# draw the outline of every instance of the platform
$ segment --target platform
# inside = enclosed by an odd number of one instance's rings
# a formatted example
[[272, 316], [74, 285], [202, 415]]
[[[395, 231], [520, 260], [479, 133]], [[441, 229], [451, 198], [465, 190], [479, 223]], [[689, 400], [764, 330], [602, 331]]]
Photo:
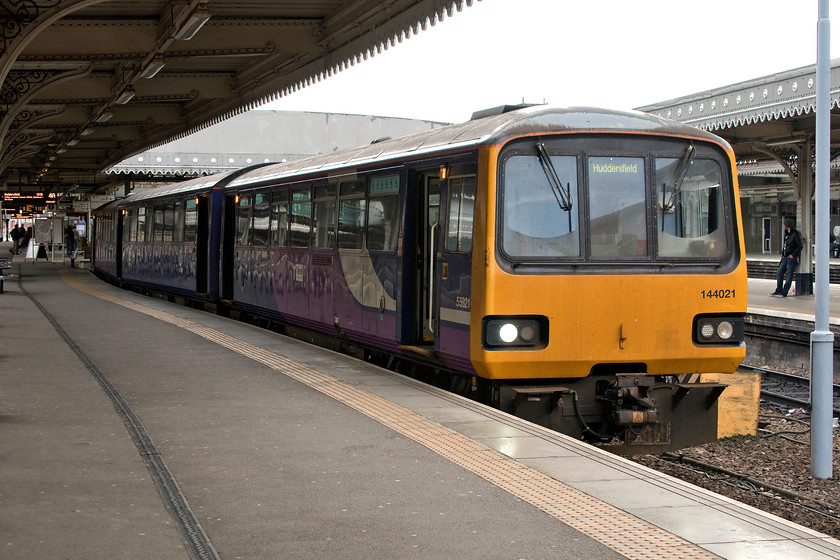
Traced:
[[[192, 539], [206, 543], [206, 558], [640, 558], [823, 559], [840, 557], [840, 542], [487, 407], [365, 363], [244, 324], [112, 287], [85, 270], [54, 263], [15, 262], [0, 299], [0, 528], [4, 558], [191, 558]], [[791, 298], [776, 305], [804, 306], [807, 301]], [[188, 535], [191, 518], [200, 538]]]

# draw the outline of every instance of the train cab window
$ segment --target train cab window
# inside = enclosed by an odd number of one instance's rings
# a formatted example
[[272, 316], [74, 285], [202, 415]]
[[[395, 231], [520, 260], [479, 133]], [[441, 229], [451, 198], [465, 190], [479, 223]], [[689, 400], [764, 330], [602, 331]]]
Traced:
[[289, 217], [288, 208], [289, 204], [288, 199], [288, 191], [276, 191], [271, 194], [270, 229], [271, 231], [271, 245], [274, 247], [282, 247], [286, 246], [288, 239], [288, 233]]
[[136, 242], [144, 242], [146, 239], [146, 207], [141, 207], [136, 209]]
[[337, 185], [331, 184], [327, 185], [316, 186], [314, 190], [313, 246], [319, 248], [332, 248], [335, 244], [336, 203]]
[[398, 243], [399, 221], [399, 175], [391, 175], [389, 176], [372, 178], [370, 184], [370, 196], [367, 211], [367, 226], [366, 243], [369, 251], [385, 251], [392, 252], [396, 251]]
[[180, 242], [184, 240], [184, 229], [185, 209], [184, 200], [175, 201], [174, 208], [174, 224], [172, 241], [176, 242]]
[[251, 226], [252, 218], [252, 208], [253, 202], [252, 195], [240, 195], [236, 213], [236, 244], [239, 246], [245, 246], [250, 245]]
[[251, 240], [252, 244], [256, 247], [265, 247], [268, 245], [270, 228], [270, 212], [269, 193], [265, 192], [263, 193], [257, 193], [254, 195], [253, 214], [253, 226]]
[[473, 230], [473, 222], [475, 202], [476, 180], [475, 174], [469, 176], [451, 177], [448, 184], [449, 198], [449, 207], [446, 246], [447, 253], [468, 253], [472, 250]]
[[342, 183], [340, 187], [340, 194], [338, 220], [338, 248], [343, 249], [361, 249], [363, 245], [363, 237], [366, 203], [365, 196], [365, 181], [351, 181]]
[[578, 157], [570, 155], [554, 155], [544, 152], [529, 151], [525, 152], [515, 152], [503, 161], [504, 186], [502, 204], [503, 220], [502, 247], [505, 253], [514, 258], [579, 257], [581, 253], [578, 214]]
[[291, 193], [290, 236], [291, 247], [308, 247], [311, 233], [311, 190], [308, 188], [293, 189]]
[[184, 228], [183, 241], [187, 243], [195, 243], [197, 236], [198, 214], [197, 199], [190, 199], [186, 201], [184, 216]]
[[657, 220], [657, 236], [658, 256], [662, 258], [723, 258], [727, 252], [726, 236], [722, 197], [722, 171], [718, 162], [709, 159], [677, 158], [660, 158], [655, 159], [655, 173]]
[[153, 233], [152, 237], [153, 241], [158, 242], [163, 241], [164, 235], [164, 221], [165, 207], [155, 207], [154, 210]]
[[644, 158], [628, 157], [589, 157], [588, 161], [589, 201], [591, 240], [591, 254], [593, 258], [619, 258], [648, 257], [647, 238], [645, 164]]

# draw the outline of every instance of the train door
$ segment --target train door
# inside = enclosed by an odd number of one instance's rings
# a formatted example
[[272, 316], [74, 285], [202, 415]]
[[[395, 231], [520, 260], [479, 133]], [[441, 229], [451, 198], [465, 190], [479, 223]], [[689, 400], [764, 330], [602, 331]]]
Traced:
[[440, 207], [441, 185], [439, 174], [435, 173], [424, 173], [419, 176], [417, 195], [417, 214], [415, 218], [416, 229], [414, 237], [415, 263], [413, 292], [414, 296], [412, 330], [415, 345], [434, 347], [438, 321], [436, 258], [439, 249], [438, 242], [440, 235]]
[[125, 211], [118, 211], [116, 214], [117, 217], [115, 243], [115, 255], [114, 255], [116, 267], [116, 278], [122, 279], [123, 269], [123, 249], [124, 221]]
[[208, 293], [208, 255], [209, 233], [209, 199], [204, 197], [197, 198], [196, 250], [196, 293], [203, 294]]
[[236, 229], [236, 205], [234, 196], [226, 196], [224, 204], [222, 244], [221, 299], [226, 300], [233, 300], [234, 290], [234, 257]]

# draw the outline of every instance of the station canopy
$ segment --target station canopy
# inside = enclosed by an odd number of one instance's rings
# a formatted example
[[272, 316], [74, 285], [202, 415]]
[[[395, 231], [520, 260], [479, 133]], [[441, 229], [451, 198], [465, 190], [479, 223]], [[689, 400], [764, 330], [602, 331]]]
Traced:
[[[639, 110], [686, 123], [721, 136], [731, 144], [736, 155], [741, 183], [741, 196], [775, 197], [781, 194], [792, 194], [792, 183], [807, 161], [812, 161], [816, 128], [816, 64], [805, 67], [750, 80], [639, 108]], [[840, 59], [831, 61], [830, 76], [831, 189], [840, 188], [838, 157], [840, 153]]]
[[215, 0], [203, 2], [196, 0], [29, 0], [3, 3], [0, 60], [2, 91], [0, 98], [0, 190], [24, 196], [52, 192], [58, 195], [100, 193], [115, 179], [103, 171], [131, 156], [180, 138], [318, 81], [394, 46], [472, 4], [474, 0]]

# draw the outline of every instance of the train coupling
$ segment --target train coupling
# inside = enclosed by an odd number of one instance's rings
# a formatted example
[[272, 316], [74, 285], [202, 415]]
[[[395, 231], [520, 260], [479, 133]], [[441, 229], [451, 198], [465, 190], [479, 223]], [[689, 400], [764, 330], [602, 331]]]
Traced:
[[600, 399], [606, 403], [610, 412], [610, 419], [612, 424], [618, 426], [635, 426], [654, 423], [658, 422], [658, 415], [653, 394], [655, 381], [650, 375], [618, 374], [606, 389]]

